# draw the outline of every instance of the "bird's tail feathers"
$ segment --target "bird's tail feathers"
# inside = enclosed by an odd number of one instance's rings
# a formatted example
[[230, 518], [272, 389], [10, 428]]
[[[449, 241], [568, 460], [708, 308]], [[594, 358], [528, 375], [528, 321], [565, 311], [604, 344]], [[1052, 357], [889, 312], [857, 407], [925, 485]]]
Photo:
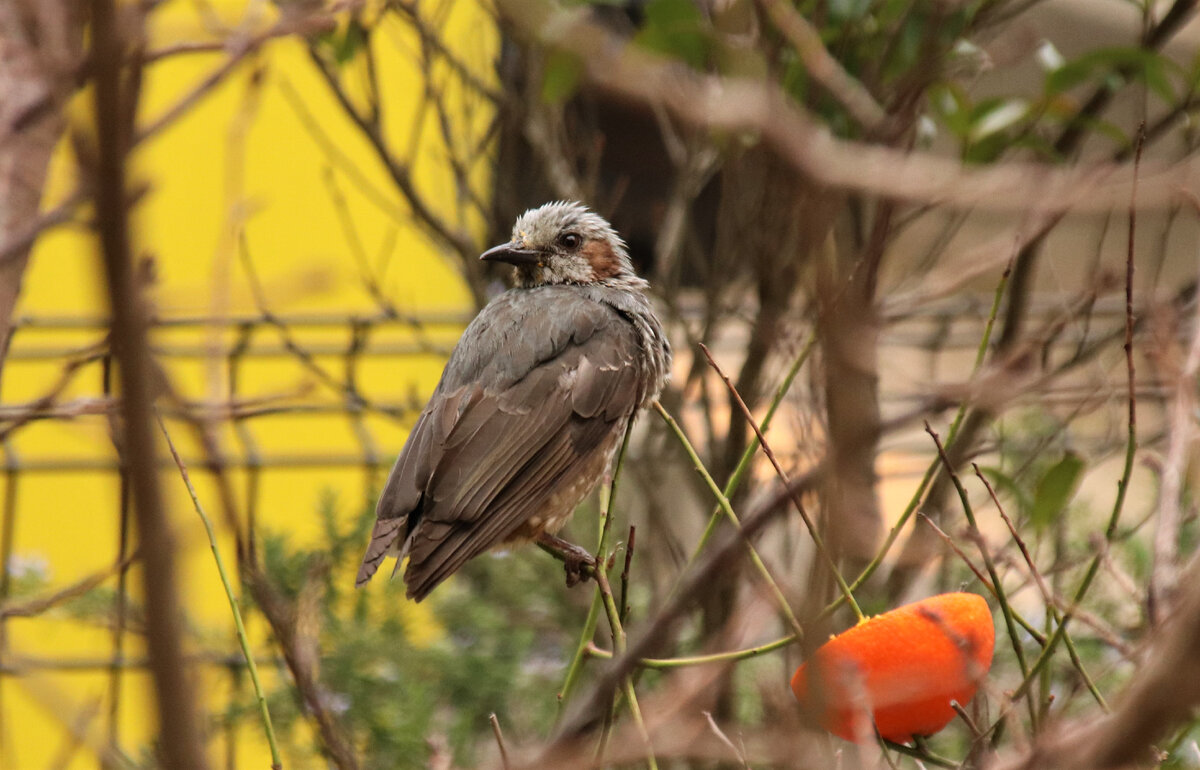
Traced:
[[397, 556], [397, 566], [403, 556], [402, 546], [407, 544], [400, 539], [405, 529], [406, 517], [398, 517], [377, 520], [373, 528], [368, 546], [355, 581], [356, 588], [362, 587], [375, 573], [386, 556]]

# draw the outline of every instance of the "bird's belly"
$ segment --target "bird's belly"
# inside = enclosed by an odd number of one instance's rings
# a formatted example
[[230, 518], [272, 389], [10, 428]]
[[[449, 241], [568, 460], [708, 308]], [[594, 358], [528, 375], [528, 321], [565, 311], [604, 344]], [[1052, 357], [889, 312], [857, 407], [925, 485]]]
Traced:
[[547, 503], [528, 517], [514, 532], [502, 541], [502, 545], [532, 541], [544, 532], [555, 534], [566, 524], [576, 508], [592, 490], [608, 468], [620, 438], [624, 430], [614, 432], [600, 452], [596, 452], [588, 464], [570, 478], [563, 481], [552, 493]]

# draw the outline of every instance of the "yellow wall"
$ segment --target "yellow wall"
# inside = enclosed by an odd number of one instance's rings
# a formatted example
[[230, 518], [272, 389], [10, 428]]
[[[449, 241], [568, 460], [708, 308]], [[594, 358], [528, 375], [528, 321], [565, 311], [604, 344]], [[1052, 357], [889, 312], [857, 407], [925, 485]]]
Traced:
[[[405, 207], [369, 147], [343, 115], [296, 40], [270, 42], [174, 125], [135, 152], [132, 177], [149, 189], [134, 214], [136, 249], [155, 258], [157, 279], [153, 294], [163, 317], [253, 313], [254, 302], [236, 251], [240, 227], [275, 313], [367, 314], [376, 308], [363, 285], [326, 179], [330, 172], [347, 201], [358, 237], [373, 261], [394, 235], [383, 291], [402, 311], [469, 311], [469, 297], [451, 261], [410, 222]], [[111, 566], [118, 548], [118, 480], [112, 471], [22, 471], [16, 482], [13, 573], [26, 574], [44, 564], [51, 591]], [[43, 768], [80, 737], [69, 768], [92, 767], [107, 734], [108, 674], [101, 670], [67, 673], [31, 668], [25, 676], [0, 678], [0, 768]], [[420, 47], [411, 31], [394, 19], [383, 23], [374, 37], [388, 140], [403, 153], [414, 125], [423, 126], [416, 180], [448, 218], [457, 218], [432, 111], [416, 119], [423, 81], [412, 56]], [[94, 245], [82, 227], [56, 229], [39, 240], [27, 276], [17, 316], [102, 316], [105, 311]], [[232, 622], [202, 529], [177, 474], [164, 472], [162, 481], [180, 544], [181, 587], [195, 649], [233, 652]], [[317, 504], [324, 489], [338, 493], [338, 515], [349, 517], [361, 510], [364, 488], [361, 469], [315, 468], [264, 471], [258, 500], [261, 525], [310, 544], [319, 535]], [[111, 631], [52, 612], [43, 617], [8, 621], [6, 666], [43, 659], [104, 660], [112, 655]], [[271, 6], [257, 2], [175, 0], [156, 10], [151, 21], [151, 49], [185, 41], [221, 39], [217, 23], [261, 31], [272, 23]], [[61, 376], [63, 360], [31, 358], [34, 351], [95, 343], [99, 330], [26, 330], [17, 335], [3, 385], [3, 404], [17, 404], [39, 397]], [[104, 417], [36, 422], [15, 434], [12, 445], [23, 462], [113, 458]], [[251, 421], [262, 451], [314, 456], [360, 452], [345, 416], [303, 417], [288, 415]], [[144, 124], [154, 120], [226, 60], [226, 53], [192, 53], [158, 61], [147, 70], [140, 116]], [[371, 399], [399, 401], [429, 392], [441, 368], [438, 355], [370, 359], [362, 369], [362, 388]], [[338, 396], [290, 357], [247, 362], [239, 395], [277, 396], [313, 386], [292, 401], [335, 403]], [[473, 4], [445, 4], [438, 25], [470, 65], [487, 79], [498, 38], [486, 14]], [[119, 730], [120, 747], [136, 757], [154, 733], [147, 675], [135, 670], [123, 675]], [[170, 358], [165, 361], [177, 387], [189, 398], [225, 400], [224, 370], [197, 359]], [[286, 94], [296, 93], [321, 130], [384, 197], [390, 212], [368, 198], [329, 157]], [[248, 722], [238, 731], [238, 767], [266, 767], [270, 761], [257, 722]], [[228, 674], [216, 667], [203, 675], [204, 707], [219, 715], [229, 695]], [[48, 204], [74, 187], [73, 159], [65, 144], [53, 164]], [[395, 455], [408, 425], [383, 417], [369, 417], [382, 454]], [[100, 396], [99, 366], [85, 367], [62, 401]], [[195, 328], [159, 334], [163, 343], [201, 345], [233, 338]], [[347, 342], [344, 327], [299, 332], [306, 344]], [[221, 513], [211, 482], [197, 469], [198, 491], [216, 520]], [[489, 115], [484, 110], [454, 119], [465, 135], [482, 130]], [[459, 327], [448, 323], [428, 331], [438, 345], [451, 345]], [[201, 456], [181, 428], [174, 433], [187, 459]], [[401, 343], [414, 337], [404, 329], [390, 329], [379, 338]], [[278, 337], [265, 327], [255, 339], [263, 345], [278, 344]], [[327, 356], [320, 362], [340, 378], [341, 359]], [[87, 121], [86, 98], [72, 110], [78, 124]], [[126, 656], [141, 657], [142, 649], [131, 634]], [[358, 61], [345, 69], [351, 82], [365, 71]], [[214, 760], [227, 750], [218, 738], [211, 743]], [[223, 539], [227, 565], [235, 561], [228, 538]], [[226, 448], [236, 454], [239, 446], [226, 434]]]

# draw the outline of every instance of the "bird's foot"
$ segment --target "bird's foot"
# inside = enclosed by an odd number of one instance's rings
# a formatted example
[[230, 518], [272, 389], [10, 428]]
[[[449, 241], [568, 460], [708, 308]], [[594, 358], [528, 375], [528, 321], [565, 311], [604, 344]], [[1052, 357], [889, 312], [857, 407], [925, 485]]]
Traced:
[[539, 546], [563, 562], [567, 586], [572, 587], [593, 577], [598, 559], [585, 549], [548, 533], [543, 532], [535, 539]]

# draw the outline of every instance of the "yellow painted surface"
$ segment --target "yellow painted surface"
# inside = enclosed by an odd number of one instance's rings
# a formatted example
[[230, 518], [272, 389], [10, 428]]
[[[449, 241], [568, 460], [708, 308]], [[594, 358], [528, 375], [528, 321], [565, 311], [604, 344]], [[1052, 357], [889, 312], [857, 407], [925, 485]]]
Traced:
[[[131, 164], [131, 184], [147, 186], [133, 217], [136, 252], [155, 260], [153, 297], [163, 318], [253, 313], [254, 299], [237, 251], [239, 229], [262, 282], [269, 308], [275, 313], [366, 314], [377, 308], [366, 290], [334, 197], [344, 195], [356, 237], [373, 263], [391, 243], [382, 291], [402, 311], [467, 311], [470, 298], [451, 261], [413, 225], [396, 190], [360, 133], [348, 121], [297, 41], [281, 38], [244, 60], [221, 85], [199, 100], [182, 119], [137, 149]], [[0, 475], [0, 490], [16, 497], [11, 573], [45, 572], [51, 591], [112, 566], [118, 551], [118, 479], [111, 470], [23, 470], [13, 483]], [[66, 672], [32, 666], [25, 675], [0, 678], [0, 768], [41, 768], [67, 755], [69, 768], [93, 768], [110, 729], [110, 675], [104, 668]], [[455, 220], [453, 189], [432, 111], [416, 119], [422, 83], [413, 57], [420, 45], [402, 24], [384, 22], [374, 39], [387, 139], [400, 153], [410, 146], [414, 125], [422, 129], [414, 177], [433, 205]], [[82, 227], [56, 229], [38, 242], [16, 314], [29, 317], [104, 316], [103, 288], [93, 241]], [[177, 473], [163, 471], [162, 483], [180, 547], [180, 583], [193, 652], [236, 652], [230, 614], [201, 525]], [[364, 502], [364, 473], [359, 467], [264, 470], [256, 503], [260, 524], [310, 546], [320, 538], [319, 500], [326, 490], [337, 494], [339, 517], [355, 517]], [[5, 666], [44, 661], [104, 661], [113, 655], [112, 631], [52, 612], [38, 618], [9, 620]], [[259, 31], [273, 22], [271, 6], [257, 2], [172, 0], [153, 13], [150, 47], [223, 37], [215, 23]], [[84, 414], [73, 419], [39, 421], [15, 433], [12, 444], [23, 463], [50, 465], [63, 459], [105, 461], [113, 457], [106, 418]], [[312, 456], [362, 453], [345, 415], [300, 416], [288, 414], [249, 422], [262, 453]], [[63, 360], [31, 358], [34, 351], [92, 344], [102, 338], [99, 330], [40, 329], [19, 333], [4, 377], [2, 403], [19, 404], [41, 396], [61, 376]], [[155, 121], [226, 61], [226, 52], [177, 55], [155, 63], [146, 72], [140, 116], [143, 125]], [[247, 359], [237, 396], [279, 397], [330, 404], [339, 398], [291, 356]], [[399, 401], [429, 393], [441, 369], [438, 354], [368, 359], [360, 371], [362, 391], [372, 400]], [[472, 3], [447, 4], [439, 27], [468, 63], [487, 79], [498, 39], [486, 14]], [[135, 668], [122, 675], [116, 730], [121, 748], [136, 758], [156, 732], [148, 676]], [[178, 390], [189, 399], [225, 400], [227, 370], [200, 357], [163, 359]], [[239, 767], [267, 767], [270, 758], [256, 721], [242, 723], [232, 752]], [[200, 675], [205, 711], [220, 715], [230, 696], [229, 672], [210, 666]], [[155, 340], [175, 347], [233, 343], [234, 333], [192, 328], [160, 332]], [[53, 162], [47, 205], [74, 189], [74, 162], [66, 142]], [[409, 426], [373, 415], [367, 422], [383, 454], [394, 455]], [[90, 364], [61, 395], [62, 402], [102, 395], [100, 366]], [[307, 345], [346, 346], [350, 335], [346, 326], [303, 332]], [[198, 492], [219, 524], [220, 509], [211, 479], [195, 470]], [[427, 639], [438, 630], [422, 609], [412, 604], [414, 632]], [[464, 135], [484, 130], [487, 113], [454, 116]], [[343, 70], [358, 100], [365, 68], [353, 61]], [[428, 332], [438, 345], [451, 345], [459, 329], [450, 323]], [[180, 426], [176, 437], [186, 459], [201, 455]], [[144, 654], [136, 634], [126, 634], [125, 656], [135, 660]], [[279, 337], [267, 326], [256, 332], [255, 344], [279, 346]], [[216, 736], [210, 746], [218, 767], [231, 749]], [[379, 341], [413, 342], [412, 333], [382, 330]], [[342, 358], [332, 354], [316, 360], [341, 378]], [[86, 120], [90, 106], [84, 96], [71, 109], [77, 125]], [[230, 537], [221, 535], [226, 564], [235, 562]], [[222, 436], [228, 452], [241, 452], [231, 430]], [[346, 173], [347, 164], [358, 170], [371, 193]], [[236, 471], [231, 477], [243, 495], [246, 476]], [[133, 598], [140, 576], [136, 567], [129, 572]], [[261, 623], [251, 625], [261, 646]], [[335, 160], [323, 142], [338, 149]]]

